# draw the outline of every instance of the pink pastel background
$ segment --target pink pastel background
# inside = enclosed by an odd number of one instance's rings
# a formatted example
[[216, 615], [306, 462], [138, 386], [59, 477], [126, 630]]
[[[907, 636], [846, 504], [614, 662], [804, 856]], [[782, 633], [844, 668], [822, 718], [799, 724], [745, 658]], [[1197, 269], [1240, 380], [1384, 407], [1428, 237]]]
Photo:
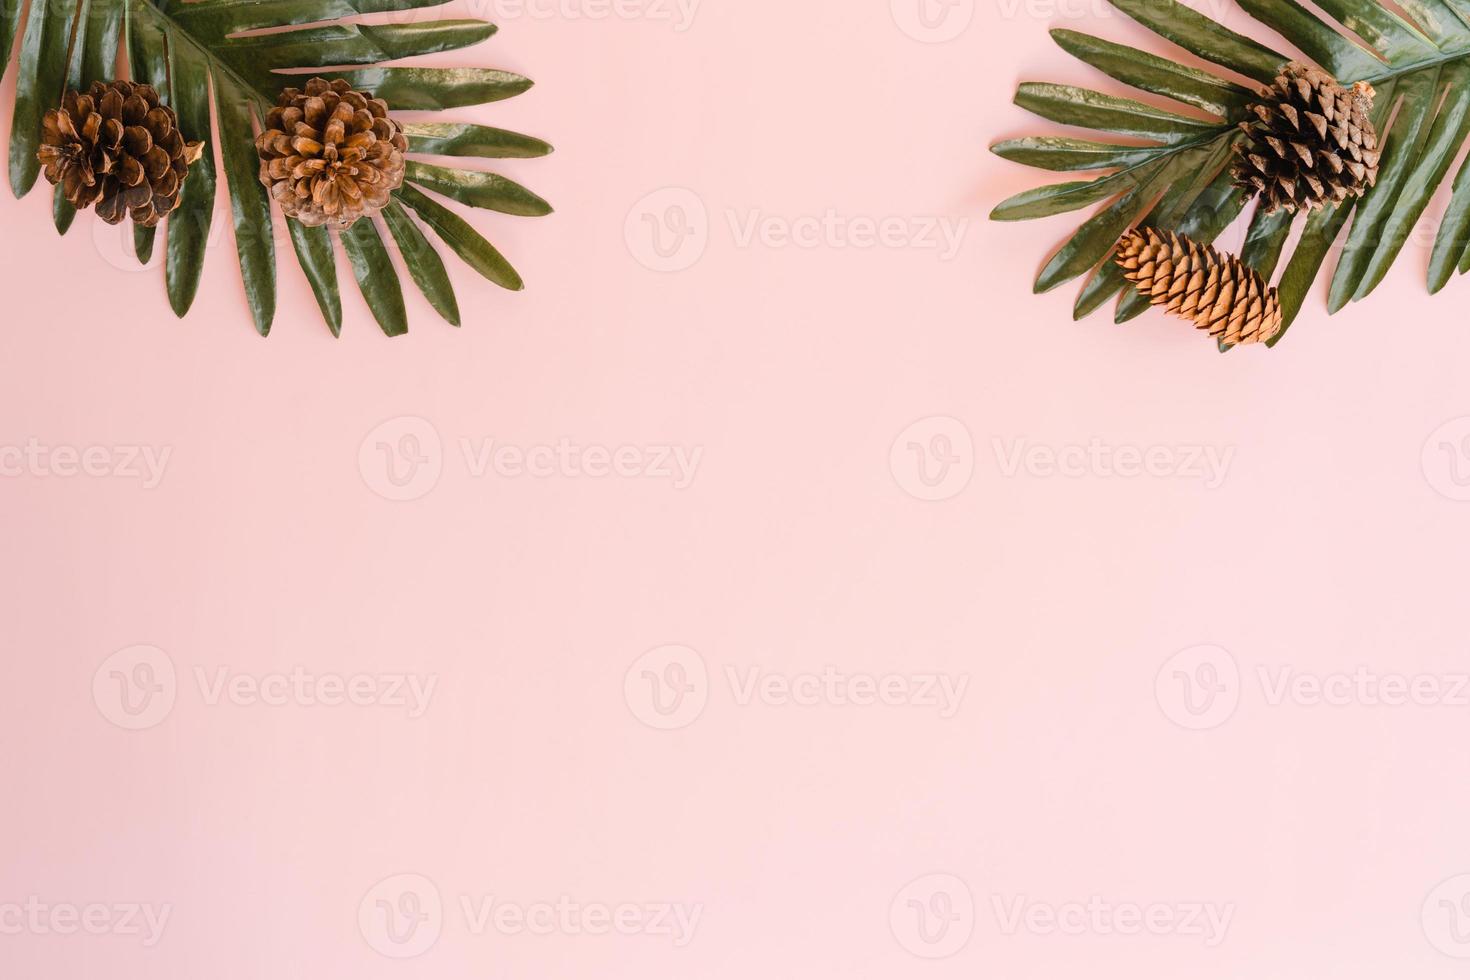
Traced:
[[[556, 204], [552, 218], [472, 217], [525, 273], [525, 293], [502, 293], [450, 260], [466, 326], [448, 328], [414, 292], [409, 337], [384, 339], [342, 269], [347, 326], [333, 341], [285, 249], [277, 324], [268, 342], [251, 331], [228, 229], [219, 232], [194, 312], [174, 319], [157, 268], [140, 274], [89, 216], [57, 238], [45, 194], [0, 204], [5, 325], [0, 334], [0, 446], [169, 450], [162, 481], [12, 468], [3, 478], [0, 976], [22, 980], [185, 978], [1042, 978], [1463, 977], [1470, 933], [1454, 931], [1470, 862], [1467, 704], [1273, 703], [1263, 677], [1369, 671], [1453, 685], [1470, 667], [1464, 572], [1470, 525], [1460, 467], [1470, 465], [1470, 283], [1425, 295], [1426, 246], [1412, 245], [1376, 294], [1329, 320], [1320, 287], [1281, 346], [1223, 355], [1177, 320], [1071, 321], [1073, 286], [1036, 298], [1029, 282], [1075, 219], [999, 226], [984, 216], [1003, 197], [1049, 178], [988, 154], [995, 138], [1060, 130], [1009, 105], [1013, 85], [1029, 78], [1120, 88], [1059, 52], [1046, 29], [1063, 25], [1169, 51], [1100, 3], [958, 3], [958, 36], [938, 44], [914, 38], [909, 0], [702, 0], [690, 21], [648, 0], [629, 18], [452, 4], [502, 24], [486, 46], [439, 59], [521, 71], [539, 82], [525, 97], [458, 115], [549, 138], [555, 155], [496, 166]], [[421, 718], [392, 707], [209, 702], [196, 673], [261, 676], [300, 668], [311, 675], [434, 675], [437, 685]], [[793, 676], [831, 669], [848, 676], [944, 675], [968, 685], [952, 718], [927, 705], [741, 703], [727, 671]], [[676, 903], [700, 910], [694, 935], [478, 932], [461, 906], [495, 902]], [[695, 477], [477, 474], [464, 449], [485, 443], [699, 452]], [[841, 218], [967, 221], [957, 255], [909, 242], [864, 248], [739, 238], [752, 216], [788, 222], [831, 211]], [[115, 725], [92, 682], [110, 656], [138, 644], [157, 649], [178, 671], [173, 710], [141, 731]], [[1230, 912], [1226, 934], [1014, 927], [1016, 905], [1059, 911], [1092, 901]], [[7, 927], [6, 904], [147, 903], [172, 909], [160, 940]], [[438, 940], [413, 959], [381, 954], [374, 887], [405, 873], [429, 881], [444, 905]], [[687, 646], [707, 668], [699, 717], [665, 731], [636, 696], [646, 651]], [[1014, 446], [1067, 453], [1092, 445], [1154, 448], [1175, 470], [1130, 477], [1091, 463], [1075, 476], [1007, 464]], [[707, 246], [687, 269], [654, 271], [642, 212], [693, 199], [706, 213], [680, 211]], [[394, 500], [378, 452], [424, 427], [440, 442], [416, 444], [441, 474], [416, 500]], [[1236, 710], [1195, 731], [1170, 691], [1205, 656]], [[1230, 461], [1220, 482], [1193, 473], [1186, 458], [1208, 450]], [[930, 494], [915, 452], [960, 475]], [[958, 916], [920, 936], [908, 917], [949, 908]], [[1234, 7], [1228, 23], [1270, 41]]]

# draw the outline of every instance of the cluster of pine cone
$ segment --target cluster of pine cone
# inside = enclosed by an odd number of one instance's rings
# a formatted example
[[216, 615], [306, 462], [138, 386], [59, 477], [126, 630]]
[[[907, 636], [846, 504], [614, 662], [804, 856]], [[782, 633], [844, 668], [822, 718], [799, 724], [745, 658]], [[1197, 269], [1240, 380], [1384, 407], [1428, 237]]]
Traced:
[[[1248, 108], [1251, 119], [1239, 125], [1246, 137], [1236, 147], [1237, 159], [1230, 173], [1235, 184], [1258, 198], [1265, 213], [1311, 211], [1364, 194], [1376, 181], [1380, 154], [1377, 137], [1369, 118], [1374, 92], [1362, 81], [1346, 90], [1323, 71], [1293, 62], [1285, 65], [1273, 86], [1258, 90], [1259, 100]], [[1125, 276], [1150, 302], [1193, 322], [1224, 346], [1268, 341], [1282, 329], [1282, 314], [1276, 289], [1239, 259], [1178, 234], [1142, 227], [1126, 233], [1113, 257]]]
[[[285, 88], [255, 143], [260, 160], [259, 178], [288, 217], [312, 226], [331, 223], [343, 227], [381, 210], [404, 179], [408, 142], [400, 126], [389, 117], [387, 104], [369, 93], [354, 91], [346, 81], [312, 78], [303, 89]], [[38, 156], [48, 181], [61, 187], [66, 200], [79, 210], [94, 206], [104, 221], [114, 225], [129, 215], [138, 226], [154, 227], [175, 208], [190, 165], [200, 158], [204, 144], [183, 139], [175, 110], [162, 104], [157, 90], [148, 85], [114, 81], [93, 83], [86, 92], [67, 91], [60, 107], [46, 112]]]

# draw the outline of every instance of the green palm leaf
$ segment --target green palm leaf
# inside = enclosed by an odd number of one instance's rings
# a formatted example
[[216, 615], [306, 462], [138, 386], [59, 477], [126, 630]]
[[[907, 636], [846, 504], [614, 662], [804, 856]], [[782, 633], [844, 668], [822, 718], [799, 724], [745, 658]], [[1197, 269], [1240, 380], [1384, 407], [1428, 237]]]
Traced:
[[[1045, 137], [1006, 140], [991, 148], [1003, 158], [1052, 171], [1094, 171], [1097, 175], [1025, 191], [996, 206], [992, 218], [1012, 220], [1047, 216], [1103, 203], [1044, 265], [1034, 285], [1038, 293], [1087, 275], [1073, 313], [1079, 319], [1119, 293], [1117, 321], [1136, 315], [1148, 306], [1106, 260], [1121, 233], [1137, 222], [1211, 242], [1237, 217], [1248, 200], [1230, 184], [1228, 166], [1252, 93], [1238, 79], [1269, 82], [1287, 61], [1307, 59], [1274, 51], [1173, 0], [1110, 0], [1114, 6], [1164, 38], [1222, 70], [1199, 70], [1153, 54], [1072, 31], [1051, 32], [1062, 48], [1123, 84], [1179, 105], [1176, 109], [1070, 86], [1022, 83], [1015, 103], [1053, 122], [1125, 137], [1127, 141]], [[1437, 230], [1427, 272], [1430, 292], [1441, 289], [1453, 273], [1470, 270], [1470, 162], [1449, 173], [1470, 134], [1470, 4], [1459, 0], [1415, 0], [1391, 8], [1378, 0], [1316, 0], [1317, 13], [1292, 0], [1236, 0], [1243, 9], [1347, 85], [1367, 80], [1377, 92], [1373, 116], [1383, 149], [1376, 185], [1361, 198], [1312, 213], [1288, 255], [1292, 216], [1256, 209], [1247, 231], [1243, 259], [1269, 277], [1280, 268], [1279, 290], [1286, 327], [1294, 320], [1336, 241], [1347, 226], [1345, 244], [1330, 277], [1329, 313], [1370, 294], [1392, 267], [1439, 187], [1451, 180], [1451, 201]]]
[[[394, 111], [447, 110], [493, 102], [520, 94], [533, 84], [523, 76], [493, 69], [404, 67], [385, 63], [468, 47], [490, 38], [497, 28], [482, 20], [439, 19], [400, 24], [357, 23], [365, 15], [439, 6], [442, 0], [73, 0], [32, 3], [23, 22], [20, 2], [0, 2], [0, 77], [20, 34], [13, 130], [8, 157], [9, 183], [19, 197], [37, 183], [41, 119], [66, 90], [121, 76], [124, 57], [129, 78], [151, 84], [177, 113], [187, 138], [206, 141], [206, 154], [191, 168], [176, 209], [162, 227], [167, 298], [178, 316], [186, 315], [196, 296], [206, 258], [218, 184], [214, 148], [218, 144], [245, 295], [257, 332], [268, 335], [275, 315], [277, 280], [274, 221], [286, 219], [294, 255], [334, 336], [340, 333], [342, 316], [332, 233], [280, 217], [258, 179], [254, 133], [282, 89], [313, 75], [342, 79], [387, 101]], [[465, 220], [406, 184], [383, 214], [403, 267], [438, 312], [457, 326], [460, 312], [442, 257], [424, 227], [486, 277], [507, 288], [521, 289], [521, 278], [499, 252]], [[398, 270], [376, 222], [368, 217], [337, 236], [368, 304], [386, 334], [400, 335], [409, 329]], [[498, 174], [411, 161], [408, 180], [462, 203], [511, 215], [545, 215], [552, 208], [533, 192]], [[405, 124], [411, 153], [453, 157], [526, 158], [551, 153], [551, 145], [533, 137], [463, 122], [431, 120]], [[159, 229], [136, 228], [133, 239], [140, 262], [151, 258]], [[76, 214], [57, 188], [53, 209], [56, 226], [64, 235]]]

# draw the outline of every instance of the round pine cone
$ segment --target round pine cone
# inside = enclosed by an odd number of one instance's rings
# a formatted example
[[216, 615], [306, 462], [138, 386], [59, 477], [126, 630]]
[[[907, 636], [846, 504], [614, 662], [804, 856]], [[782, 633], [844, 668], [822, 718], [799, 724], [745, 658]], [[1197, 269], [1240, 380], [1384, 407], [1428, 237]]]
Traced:
[[1239, 124], [1249, 139], [1236, 149], [1239, 157], [1232, 172], [1236, 185], [1261, 196], [1268, 214], [1280, 209], [1313, 211], [1327, 203], [1338, 203], [1350, 196], [1361, 196], [1376, 180], [1379, 158], [1378, 139], [1369, 118], [1375, 92], [1365, 81], [1345, 89], [1323, 71], [1293, 62], [1286, 65], [1272, 87], [1259, 90], [1261, 101], [1248, 107], [1256, 119]]
[[42, 144], [37, 154], [49, 182], [62, 185], [64, 196], [78, 210], [95, 204], [98, 215], [109, 224], [117, 224], [129, 213], [136, 224], [152, 227], [177, 206], [178, 196], [189, 167], [203, 152], [202, 142], [185, 142], [179, 131], [177, 115], [172, 108], [162, 105], [155, 88], [126, 81], [94, 82], [85, 94], [68, 90], [59, 109], [47, 110], [43, 120]]
[[256, 144], [261, 161], [260, 179], [287, 215], [313, 227], [333, 222], [345, 228], [364, 215], [374, 214], [387, 204], [392, 191], [403, 184], [407, 140], [397, 123], [388, 118], [388, 104], [368, 93], [353, 91], [347, 81], [312, 78], [303, 91], [292, 87], [283, 91], [276, 107], [271, 109]]
[[1218, 340], [1231, 346], [1269, 340], [1281, 329], [1282, 315], [1276, 289], [1267, 287], [1260, 274], [1236, 258], [1177, 234], [1144, 227], [1128, 232], [1120, 242], [1115, 259], [1124, 274], [1152, 304], [1166, 307], [1166, 311], [1190, 320]]

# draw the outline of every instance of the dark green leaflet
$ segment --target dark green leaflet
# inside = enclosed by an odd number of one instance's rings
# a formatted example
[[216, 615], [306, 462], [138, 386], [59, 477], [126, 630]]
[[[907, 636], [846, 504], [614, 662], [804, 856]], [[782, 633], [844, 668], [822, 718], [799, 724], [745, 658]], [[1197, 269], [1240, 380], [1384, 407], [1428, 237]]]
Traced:
[[313, 291], [328, 327], [334, 336], [340, 336], [342, 324], [342, 313], [333, 246], [330, 234], [325, 227], [308, 227], [296, 221], [287, 220], [286, 222], [299, 263]]
[[203, 141], [210, 150], [191, 166], [184, 182], [177, 207], [167, 218], [165, 278], [170, 304], [178, 316], [183, 316], [192, 304], [198, 288], [213, 215], [216, 181], [209, 103], [209, 67], [205, 54], [186, 39], [175, 37], [167, 46], [169, 71], [180, 130], [192, 139]]
[[[222, 153], [230, 196], [234, 232], [246, 296], [258, 332], [264, 337], [270, 331], [276, 307], [276, 279], [272, 213], [268, 194], [258, 178], [259, 159], [248, 142], [232, 139], [224, 142]], [[252, 127], [250, 96], [225, 73], [216, 72], [214, 76], [221, 127], [225, 132], [246, 132]]]
[[433, 307], [452, 325], [460, 326], [460, 311], [444, 263], [417, 225], [396, 200], [385, 208], [383, 214], [403, 260], [413, 279]]
[[352, 70], [328, 73], [324, 77], [346, 79], [354, 88], [372, 91], [375, 95], [386, 100], [397, 110], [442, 110], [503, 100], [521, 94], [533, 86], [530, 79], [508, 72], [484, 69], [394, 68], [390, 67]]
[[397, 194], [400, 200], [411, 208], [468, 264], [487, 279], [507, 289], [516, 290], [522, 289], [524, 285], [520, 276], [494, 247], [460, 217], [429, 198], [411, 186], [405, 185]]
[[491, 127], [468, 124], [424, 123], [410, 123], [403, 126], [413, 152], [435, 155], [499, 158], [519, 157], [540, 157], [553, 151], [551, 145], [540, 139]]
[[46, 110], [59, 103], [66, 75], [66, 52], [71, 31], [59, 4], [48, 2], [33, 3], [21, 43], [9, 159], [9, 175], [12, 188], [17, 197], [24, 196], [33, 186], [40, 172], [40, 165], [36, 155], [40, 142], [42, 120]]
[[407, 315], [400, 282], [372, 217], [363, 217], [340, 233], [341, 241], [361, 290], [385, 334], [391, 337], [404, 334], [408, 331]]
[[1241, 256], [1243, 262], [1258, 271], [1265, 278], [1269, 280], [1276, 266], [1291, 230], [1292, 216], [1289, 212], [1279, 209], [1272, 214], [1266, 214], [1263, 208], [1258, 208], [1253, 216]]
[[406, 180], [469, 205], [521, 216], [542, 216], [551, 213], [551, 207], [546, 201], [518, 184], [496, 174], [447, 168], [409, 160], [407, 167]]

